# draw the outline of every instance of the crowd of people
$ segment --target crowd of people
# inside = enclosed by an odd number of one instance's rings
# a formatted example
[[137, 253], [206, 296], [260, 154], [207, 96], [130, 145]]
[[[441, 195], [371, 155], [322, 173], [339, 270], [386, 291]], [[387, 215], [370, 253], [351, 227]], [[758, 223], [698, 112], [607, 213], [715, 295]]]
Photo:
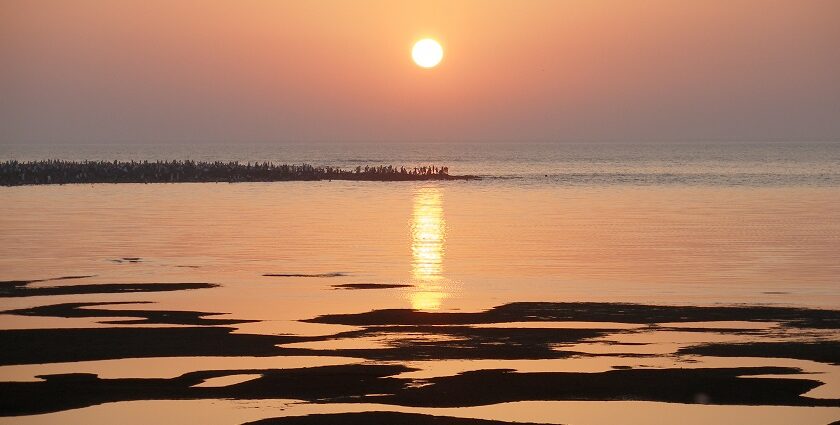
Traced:
[[248, 163], [216, 161], [212, 162], [190, 161], [80, 161], [46, 160], [29, 162], [7, 161], [0, 163], [0, 185], [7, 186], [43, 184], [94, 183], [152, 183], [175, 182], [253, 182], [307, 180], [440, 180], [464, 178], [448, 175], [448, 167], [424, 166], [409, 168], [386, 165], [357, 167], [351, 170], [332, 167], [318, 167], [306, 164], [297, 165], [275, 164], [270, 162]]

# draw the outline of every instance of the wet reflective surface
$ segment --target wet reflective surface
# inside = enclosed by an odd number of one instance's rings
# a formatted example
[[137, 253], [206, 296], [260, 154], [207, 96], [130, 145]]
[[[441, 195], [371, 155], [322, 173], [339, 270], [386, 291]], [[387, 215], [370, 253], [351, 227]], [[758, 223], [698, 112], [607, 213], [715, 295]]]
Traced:
[[[677, 415], [690, 423], [726, 422], [736, 416], [739, 423], [826, 423], [839, 418], [840, 380], [836, 358], [838, 335], [835, 311], [840, 302], [837, 280], [840, 275], [840, 192], [832, 185], [559, 185], [550, 178], [539, 183], [501, 181], [422, 183], [297, 182], [276, 184], [86, 185], [0, 188], [0, 280], [31, 280], [2, 287], [0, 326], [8, 345], [0, 371], [0, 382], [31, 382], [33, 394], [49, 394], [40, 375], [94, 374], [99, 377], [65, 376], [66, 385], [111, 385], [110, 379], [139, 378], [137, 391], [114, 399], [1, 419], [2, 423], [110, 423], [114, 417], [125, 423], [178, 422], [204, 414], [207, 423], [236, 423], [289, 415], [380, 410], [539, 423], [607, 424], [620, 417], [650, 424]], [[712, 405], [672, 403], [653, 393], [629, 403], [592, 388], [590, 401], [569, 401], [554, 393], [555, 402], [509, 394], [486, 405], [463, 399], [460, 407], [413, 406], [410, 397], [428, 397], [422, 388], [468, 388], [449, 399], [480, 391], [459, 375], [505, 368], [522, 375], [488, 374], [485, 381], [570, 379], [569, 373], [738, 369], [734, 383], [763, 379], [790, 397], [747, 404], [730, 393], [717, 404], [714, 391], [691, 402], [711, 401]], [[336, 394], [290, 392], [263, 398], [263, 385], [281, 371], [354, 366], [363, 374], [382, 366], [396, 368], [350, 400]], [[795, 310], [694, 311], [659, 308], [635, 312], [623, 305], [573, 304], [584, 302], [636, 303], [654, 306], [781, 306]], [[65, 340], [90, 342], [88, 352], [47, 346]], [[180, 397], [178, 401], [148, 390], [151, 380]], [[709, 377], [701, 374], [684, 378], [701, 388]], [[117, 351], [112, 341], [136, 341], [137, 345]], [[58, 331], [44, 339], [25, 332]], [[25, 345], [43, 347], [26, 358]], [[633, 374], [619, 377], [631, 389]], [[499, 306], [478, 320], [472, 315]], [[309, 403], [317, 395], [328, 402]]]
[[447, 295], [443, 268], [445, 252], [446, 232], [446, 223], [443, 216], [443, 209], [442, 190], [437, 187], [421, 187], [416, 192], [413, 199], [413, 206], [411, 227], [412, 277], [416, 287], [410, 295], [411, 304], [412, 308], [420, 310], [435, 310], [440, 308], [442, 299]]

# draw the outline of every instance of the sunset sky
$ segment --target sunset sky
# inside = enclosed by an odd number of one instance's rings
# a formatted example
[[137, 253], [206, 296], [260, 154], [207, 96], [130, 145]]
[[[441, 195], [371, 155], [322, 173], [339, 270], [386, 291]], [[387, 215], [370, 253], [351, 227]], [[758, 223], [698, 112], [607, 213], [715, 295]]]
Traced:
[[[840, 2], [831, 0], [652, 0], [642, 1], [544, 0], [405, 1], [371, 0], [229, 1], [183, 0], [2, 1], [0, 11], [0, 143], [248, 142], [563, 141], [726, 141], [840, 140]], [[436, 68], [422, 69], [411, 60], [411, 45], [427, 36], [440, 42], [446, 54]]]

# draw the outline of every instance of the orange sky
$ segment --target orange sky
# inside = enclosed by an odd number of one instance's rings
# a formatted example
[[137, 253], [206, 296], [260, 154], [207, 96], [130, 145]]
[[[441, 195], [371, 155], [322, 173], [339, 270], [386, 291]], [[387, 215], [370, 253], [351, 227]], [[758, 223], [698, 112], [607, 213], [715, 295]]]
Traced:
[[[59, 142], [407, 141], [750, 140], [840, 140], [840, 2], [829, 0], [645, 0], [641, 1], [545, 0], [404, 1], [372, 0], [228, 1], [168, 0], [42, 0], [0, 4], [0, 94], [0, 143]], [[409, 52], [414, 40], [431, 36], [442, 43], [447, 54], [439, 67], [427, 71], [412, 64]]]

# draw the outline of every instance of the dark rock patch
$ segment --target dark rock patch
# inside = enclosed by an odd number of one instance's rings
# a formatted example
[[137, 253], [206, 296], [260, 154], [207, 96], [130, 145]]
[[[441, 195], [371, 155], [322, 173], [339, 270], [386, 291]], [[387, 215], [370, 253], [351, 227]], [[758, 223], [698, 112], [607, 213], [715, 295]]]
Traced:
[[130, 293], [145, 292], [157, 292], [202, 289], [217, 287], [218, 285], [207, 283], [115, 283], [97, 284], [69, 285], [42, 287], [29, 287], [28, 285], [37, 281], [2, 281], [0, 285], [0, 298], [63, 295], [96, 294]]
[[338, 339], [367, 338], [383, 338], [387, 348], [350, 348], [321, 350], [305, 349], [286, 349], [288, 353], [294, 353], [300, 355], [316, 355], [354, 357], [380, 361], [401, 361], [455, 359], [547, 359], [566, 358], [585, 354], [562, 350], [554, 346], [561, 344], [576, 344], [591, 338], [600, 337], [614, 332], [614, 330], [584, 329], [493, 328], [478, 328], [466, 326], [389, 326], [385, 327], [369, 327], [361, 330], [349, 331], [322, 337], [306, 337], [307, 341], [320, 341]]
[[139, 263], [143, 261], [140, 257], [121, 257], [123, 258], [113, 259], [109, 261], [120, 264], [125, 263]]
[[392, 284], [370, 283], [350, 283], [346, 284], [331, 285], [332, 287], [337, 289], [352, 290], [384, 289], [405, 288], [415, 286], [408, 284]]
[[506, 422], [465, 418], [439, 416], [382, 411], [378, 412], [343, 413], [329, 414], [316, 414], [301, 416], [265, 419], [245, 424], [246, 425], [332, 425], [336, 424], [351, 425], [389, 424], [414, 425], [539, 425], [530, 423], [515, 422]]
[[751, 357], [774, 358], [784, 358], [804, 360], [808, 360], [836, 365], [840, 365], [840, 341], [788, 341], [783, 342], [761, 342], [739, 343], [719, 343], [707, 344], [683, 348], [678, 351], [679, 354], [684, 354], [727, 357]]
[[730, 405], [769, 405], [840, 406], [840, 400], [818, 400], [800, 396], [822, 384], [818, 381], [802, 379], [751, 378], [752, 375], [779, 375], [800, 373], [799, 369], [774, 367], [746, 367], [741, 368], [673, 369], [640, 369], [614, 370], [598, 373], [553, 372], [535, 373], [517, 373], [507, 370], [485, 370], [468, 372], [453, 376], [426, 379], [431, 385], [407, 388], [393, 395], [367, 397], [367, 401], [421, 407], [459, 407], [532, 400], [590, 400], [594, 401], [637, 400], [682, 403], [696, 403], [701, 395], [704, 403]]
[[[840, 400], [811, 399], [801, 395], [821, 384], [817, 381], [805, 379], [755, 378], [750, 376], [797, 374], [799, 369], [775, 367], [687, 369], [645, 369], [615, 370], [599, 373], [517, 373], [507, 370], [483, 370], [424, 380], [428, 385], [419, 387], [410, 385], [413, 381], [395, 376], [414, 369], [399, 365], [358, 364], [295, 369], [205, 371], [194, 372], [170, 379], [102, 379], [90, 374], [43, 375], [44, 382], [0, 382], [0, 415], [11, 416], [52, 412], [110, 402], [135, 400], [238, 399], [295, 399], [314, 402], [349, 403], [379, 403], [392, 405], [426, 407], [460, 407], [529, 400], [588, 400], [592, 401], [633, 400], [685, 403], [703, 402], [712, 404], [735, 405], [840, 406]], [[224, 387], [204, 388], [193, 386], [207, 379], [246, 373], [261, 374], [260, 378]]]
[[118, 327], [114, 328], [51, 329], [20, 329], [0, 331], [0, 365], [32, 364], [131, 358], [200, 356], [269, 356], [283, 354], [275, 345], [297, 341], [295, 337], [243, 334], [233, 333], [234, 328], [220, 327], [190, 327], [136, 328]]
[[[72, 374], [40, 376], [45, 382], [0, 382], [0, 416], [15, 416], [45, 413], [90, 406], [107, 402], [140, 400], [207, 399], [213, 398], [256, 399], [281, 398], [314, 401], [362, 396], [374, 393], [392, 393], [400, 390], [404, 382], [391, 376], [412, 370], [403, 366], [371, 365], [346, 365], [296, 369], [237, 371], [208, 371], [194, 372], [170, 379], [101, 379], [91, 374]], [[250, 381], [225, 387], [211, 388], [192, 387], [207, 379], [243, 373], [260, 373], [263, 377]]]
[[469, 313], [443, 312], [428, 312], [405, 309], [395, 309], [377, 310], [364, 313], [324, 315], [304, 321], [309, 322], [363, 326], [382, 325], [453, 325], [486, 324], [513, 322], [568, 321], [599, 322], [614, 322], [636, 324], [649, 324], [677, 322], [740, 321], [767, 322], [778, 322], [791, 327], [830, 329], [840, 329], [840, 311], [784, 307], [744, 306], [716, 307], [681, 306], [665, 306], [611, 303], [556, 303], [524, 302], [502, 305], [483, 312]]
[[254, 320], [222, 319], [205, 317], [223, 314], [219, 313], [184, 311], [138, 310], [97, 309], [89, 307], [116, 305], [150, 304], [146, 302], [97, 302], [95, 303], [69, 303], [41, 306], [31, 308], [5, 311], [1, 313], [27, 316], [73, 318], [90, 318], [94, 317], [109, 318], [138, 318], [136, 319], [124, 319], [103, 321], [99, 323], [118, 324], [167, 324], [190, 325], [226, 325], [255, 322]]
[[72, 275], [68, 276], [64, 276], [52, 278], [33, 280], [28, 281], [29, 283], [42, 282], [62, 280], [68, 280], [81, 279], [94, 277], [97, 275]]
[[136, 183], [231, 182], [317, 181], [324, 180], [376, 181], [417, 181], [472, 180], [480, 177], [469, 175], [450, 175], [448, 167], [444, 166], [397, 167], [390, 165], [366, 166], [353, 169], [315, 166], [307, 164], [292, 165], [267, 162], [257, 163], [190, 161], [70, 161], [54, 160], [21, 162], [12, 160], [0, 162], [0, 186], [38, 185], [44, 184]]

